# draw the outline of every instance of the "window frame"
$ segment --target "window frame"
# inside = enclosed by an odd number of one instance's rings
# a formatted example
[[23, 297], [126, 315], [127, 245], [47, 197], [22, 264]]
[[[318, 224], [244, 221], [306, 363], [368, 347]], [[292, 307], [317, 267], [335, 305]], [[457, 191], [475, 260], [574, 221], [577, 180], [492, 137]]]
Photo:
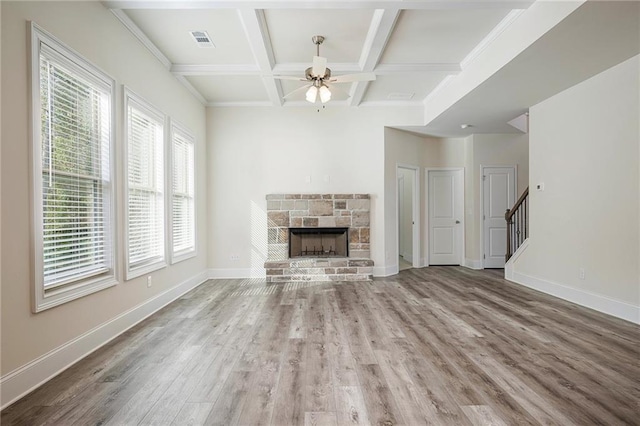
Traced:
[[[197, 256], [197, 247], [198, 243], [197, 232], [197, 201], [196, 162], [197, 154], [196, 139], [192, 132], [185, 126], [175, 120], [170, 119], [169, 143], [167, 148], [168, 154], [168, 161], [170, 173], [168, 173], [168, 191], [170, 195], [168, 198], [167, 208], [169, 220], [168, 219], [169, 230], [168, 234], [169, 238], [169, 243], [170, 263], [175, 264], [180, 262]], [[174, 195], [173, 186], [174, 170], [173, 165], [174, 157], [173, 153], [174, 143], [174, 135], [179, 134], [191, 143], [193, 150], [193, 162], [192, 166], [193, 174], [193, 244], [192, 248], [178, 251], [174, 251], [173, 238], [173, 201]]]
[[[31, 168], [30, 173], [32, 197], [31, 221], [32, 247], [31, 251], [33, 270], [32, 312], [37, 313], [113, 286], [118, 284], [116, 195], [117, 183], [115, 164], [116, 153], [115, 149], [116, 123], [115, 117], [116, 83], [114, 79], [70, 47], [43, 29], [31, 20], [29, 26], [29, 93], [30, 137], [29, 150]], [[49, 56], [76, 76], [87, 81], [108, 95], [109, 105], [106, 112], [109, 117], [108, 180], [102, 180], [103, 197], [108, 203], [103, 212], [108, 216], [104, 225], [110, 227], [105, 234], [105, 245], [111, 250], [105, 258], [106, 268], [105, 272], [84, 277], [80, 274], [69, 282], [45, 288], [44, 275], [44, 211], [42, 175], [43, 171], [41, 115], [42, 111], [40, 87], [40, 58], [43, 46]]]
[[[167, 266], [167, 221], [168, 217], [166, 207], [168, 189], [167, 184], [167, 157], [166, 153], [167, 143], [167, 117], [164, 113], [140, 96], [125, 86], [123, 86], [123, 166], [124, 193], [123, 197], [124, 215], [124, 250], [125, 280], [130, 280], [154, 272]], [[128, 113], [130, 105], [134, 105], [145, 114], [158, 121], [162, 127], [162, 146], [158, 151], [162, 156], [161, 167], [162, 177], [159, 181], [163, 184], [162, 192], [162, 200], [160, 204], [163, 222], [160, 228], [163, 234], [161, 243], [162, 249], [162, 255], [158, 259], [139, 265], [131, 265], [129, 261], [130, 248], [129, 243], [129, 140], [130, 129]]]

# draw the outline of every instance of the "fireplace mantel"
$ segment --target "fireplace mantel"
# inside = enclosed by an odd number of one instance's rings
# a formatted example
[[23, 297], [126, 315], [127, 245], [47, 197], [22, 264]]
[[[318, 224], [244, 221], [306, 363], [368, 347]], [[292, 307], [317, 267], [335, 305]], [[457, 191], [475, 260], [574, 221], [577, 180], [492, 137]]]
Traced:
[[[370, 194], [270, 194], [266, 196], [267, 202], [268, 236], [268, 258], [264, 265], [267, 271], [267, 282], [281, 282], [303, 280], [323, 281], [364, 280], [371, 279], [373, 262], [370, 258]], [[349, 237], [348, 246], [348, 257], [340, 258], [333, 257], [329, 259], [325, 257], [289, 258], [289, 244], [290, 228], [347, 228]]]

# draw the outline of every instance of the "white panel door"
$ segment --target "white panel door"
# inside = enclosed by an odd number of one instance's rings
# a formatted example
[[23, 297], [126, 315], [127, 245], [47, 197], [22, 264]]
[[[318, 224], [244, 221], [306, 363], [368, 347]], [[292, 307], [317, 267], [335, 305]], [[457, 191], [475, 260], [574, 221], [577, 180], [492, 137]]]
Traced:
[[429, 228], [429, 265], [460, 265], [462, 257], [463, 220], [463, 176], [461, 170], [448, 171], [433, 170], [428, 172]]
[[483, 263], [485, 268], [504, 268], [506, 249], [506, 230], [505, 211], [513, 206], [515, 199], [515, 167], [483, 167], [483, 176]]

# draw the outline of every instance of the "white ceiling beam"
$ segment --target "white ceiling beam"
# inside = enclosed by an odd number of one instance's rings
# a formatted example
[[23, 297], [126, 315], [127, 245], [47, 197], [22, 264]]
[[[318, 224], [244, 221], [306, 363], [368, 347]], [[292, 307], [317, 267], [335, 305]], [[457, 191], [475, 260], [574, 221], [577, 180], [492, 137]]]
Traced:
[[184, 0], [180, 1], [162, 0], [151, 1], [137, 0], [107, 0], [102, 2], [108, 9], [235, 9], [239, 7], [249, 9], [392, 9], [419, 10], [502, 9], [527, 9], [536, 0], [387, 0], [321, 0], [236, 0], [214, 1], [190, 1]]
[[[360, 59], [359, 64], [363, 72], [373, 72], [380, 59], [400, 13], [400, 9], [377, 9], [374, 12], [367, 36], [364, 43]], [[350, 105], [355, 106], [360, 104], [366, 92], [369, 82], [357, 82], [352, 85], [350, 93]]]
[[[272, 74], [275, 60], [269, 33], [263, 11], [254, 9], [244, 9], [238, 9], [238, 14], [246, 35], [258, 67], [263, 76], [268, 76]], [[283, 92], [280, 82], [270, 77], [263, 77], [263, 82], [269, 98], [274, 105], [281, 106], [283, 102]]]
[[[290, 75], [304, 77], [304, 70], [312, 65], [310, 60], [309, 62], [299, 63], [286, 63], [276, 64], [273, 69], [273, 75]], [[331, 62], [329, 66], [333, 75], [337, 75], [337, 73], [357, 73], [362, 71], [358, 63], [335, 63]]]
[[[213, 76], [240, 75], [269, 76], [276, 75], [299, 76], [303, 78], [302, 71], [311, 65], [309, 63], [287, 63], [283, 64], [276, 64], [273, 68], [272, 72], [265, 75], [257, 65], [253, 64], [172, 64], [170, 70], [174, 75], [193, 76]], [[412, 73], [438, 73], [457, 74], [462, 70], [459, 63], [417, 63], [413, 64], [378, 64], [373, 71], [378, 75], [388, 75]], [[336, 63], [331, 65], [331, 70], [334, 75], [349, 73], [358, 73], [364, 71], [357, 63]]]
[[413, 73], [439, 73], [456, 74], [462, 71], [459, 63], [408, 63], [406, 64], [379, 64], [374, 69], [375, 75], [387, 75]]

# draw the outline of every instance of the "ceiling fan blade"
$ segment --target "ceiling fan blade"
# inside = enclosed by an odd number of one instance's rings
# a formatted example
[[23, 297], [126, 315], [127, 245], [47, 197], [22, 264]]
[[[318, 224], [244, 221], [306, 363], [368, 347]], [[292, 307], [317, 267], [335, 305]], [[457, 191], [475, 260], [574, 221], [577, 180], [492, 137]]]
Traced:
[[350, 74], [338, 76], [329, 80], [332, 83], [345, 83], [359, 81], [372, 81], [376, 79], [376, 75], [372, 72], [367, 72], [369, 73], [364, 73]]
[[303, 93], [310, 87], [310, 85], [307, 85], [303, 86], [294, 90], [283, 96], [284, 99], [294, 96], [298, 94]]
[[304, 78], [303, 78], [292, 76], [286, 76], [282, 75], [278, 76], [279, 75], [275, 75], [271, 77], [275, 78], [274, 79], [287, 80], [304, 81], [308, 81]]
[[331, 92], [341, 97], [347, 98], [351, 97], [350, 96], [346, 91], [342, 89], [338, 86], [337, 85], [327, 84]]
[[315, 56], [314, 55], [312, 70], [313, 76], [318, 77], [322, 77], [325, 75], [326, 69], [327, 60], [325, 57]]

